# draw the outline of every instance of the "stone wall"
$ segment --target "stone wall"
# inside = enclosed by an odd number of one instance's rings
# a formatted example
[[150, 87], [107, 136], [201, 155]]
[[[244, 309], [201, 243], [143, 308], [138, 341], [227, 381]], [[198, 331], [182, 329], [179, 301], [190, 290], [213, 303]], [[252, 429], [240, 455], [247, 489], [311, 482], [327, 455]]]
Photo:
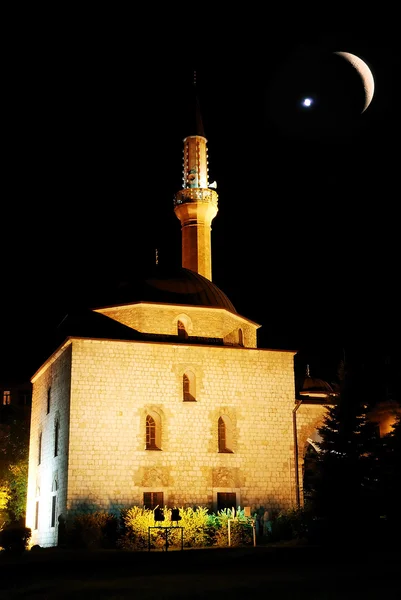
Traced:
[[[34, 380], [32, 401], [27, 504], [26, 525], [32, 529], [32, 544], [38, 544], [42, 546], [52, 546], [57, 544], [58, 515], [66, 515], [68, 448], [69, 438], [69, 404], [71, 369], [71, 345], [67, 345], [63, 351], [52, 357]], [[59, 423], [57, 456], [55, 456], [55, 433], [56, 423]], [[56, 517], [52, 527], [52, 510], [53, 496], [56, 497], [55, 513]], [[41, 435], [41, 456], [39, 465], [39, 439]], [[38, 502], [38, 528], [36, 528], [36, 516]], [[50, 397], [48, 406], [48, 393]]]
[[[27, 524], [33, 531], [33, 542], [44, 546], [57, 544], [57, 527], [51, 527], [52, 495], [57, 494], [57, 513], [69, 518], [83, 510], [116, 512], [135, 505], [143, 506], [144, 492], [164, 492], [164, 505], [184, 507], [206, 506], [215, 512], [218, 492], [236, 493], [236, 506], [250, 506], [253, 512], [262, 507], [275, 511], [293, 508], [297, 501], [294, 450], [293, 411], [295, 404], [294, 373], [294, 352], [234, 347], [171, 344], [128, 341], [72, 339], [47, 362], [33, 379], [33, 392]], [[322, 421], [323, 406], [302, 404], [297, 412], [300, 469], [307, 439]], [[148, 414], [154, 418], [159, 429], [158, 450], [146, 449], [146, 418]], [[220, 416], [226, 421], [230, 452], [218, 452], [218, 421]], [[183, 402], [183, 373], [191, 373], [191, 391], [196, 401]], [[55, 422], [60, 422], [59, 453], [54, 457]], [[39, 499], [39, 530], [35, 529], [35, 504]], [[42, 460], [38, 466], [38, 440], [42, 432]], [[51, 389], [50, 411], [47, 415], [47, 392]]]
[[[182, 312], [177, 312], [177, 307], [173, 305], [145, 304], [140, 303], [131, 305], [105, 308], [96, 311], [109, 317], [140, 332], [169, 335], [177, 335], [177, 323], [180, 319], [185, 325], [188, 335], [193, 336], [227, 339], [233, 332], [237, 332], [240, 327], [243, 331], [244, 345], [248, 347], [257, 348], [257, 329], [261, 326], [245, 318], [221, 308], [213, 307], [182, 307]], [[234, 335], [233, 341], [238, 339], [238, 335]]]
[[[143, 503], [143, 493], [147, 491], [164, 492], [165, 505], [193, 506], [200, 505], [215, 509], [217, 491], [236, 491], [237, 505], [257, 507], [287, 508], [293, 505], [295, 497], [294, 485], [292, 413], [294, 394], [293, 352], [271, 351], [223, 347], [179, 346], [153, 343], [73, 340], [72, 364], [70, 450], [67, 508], [71, 511], [81, 510], [84, 504], [92, 510], [114, 510]], [[145, 450], [145, 422], [147, 413], [157, 416], [162, 430], [160, 450]], [[232, 426], [233, 453], [218, 453], [217, 420], [224, 414]], [[196, 375], [196, 402], [183, 402], [183, 373], [189, 369]]]

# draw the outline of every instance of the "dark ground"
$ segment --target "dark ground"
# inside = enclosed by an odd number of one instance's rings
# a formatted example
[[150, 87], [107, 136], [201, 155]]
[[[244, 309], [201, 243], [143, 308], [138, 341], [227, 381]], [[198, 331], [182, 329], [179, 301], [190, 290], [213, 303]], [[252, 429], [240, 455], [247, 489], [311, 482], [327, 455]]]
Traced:
[[371, 599], [399, 597], [401, 586], [401, 550], [381, 548], [349, 548], [344, 541], [344, 546], [337, 549], [279, 545], [260, 546], [243, 548], [213, 548], [209, 549], [160, 552], [87, 551], [68, 551], [56, 549], [43, 549], [36, 552], [26, 552], [18, 558], [0, 554], [0, 600], [31, 598], [43, 600], [54, 599], [107, 599], [119, 600], [131, 598], [150, 599], [221, 599], [224, 595], [232, 599], [247, 599], [251, 598], [323, 600], [360, 598]]

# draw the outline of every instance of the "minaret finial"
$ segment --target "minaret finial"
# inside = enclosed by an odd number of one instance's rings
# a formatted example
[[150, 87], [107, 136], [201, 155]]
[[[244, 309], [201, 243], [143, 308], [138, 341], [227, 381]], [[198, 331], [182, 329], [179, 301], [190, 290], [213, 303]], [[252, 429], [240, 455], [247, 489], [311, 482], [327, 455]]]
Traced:
[[195, 87], [196, 85], [196, 72], [194, 69], [194, 78], [193, 81]]
[[306, 377], [310, 378], [310, 369], [309, 364], [307, 364], [306, 369]]
[[155, 252], [155, 264], [158, 265], [158, 250], [156, 247]]

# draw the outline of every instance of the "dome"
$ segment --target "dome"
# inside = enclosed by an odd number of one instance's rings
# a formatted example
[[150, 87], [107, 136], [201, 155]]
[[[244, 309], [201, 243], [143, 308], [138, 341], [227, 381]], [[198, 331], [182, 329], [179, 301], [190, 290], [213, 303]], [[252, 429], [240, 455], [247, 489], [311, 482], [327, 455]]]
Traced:
[[223, 308], [231, 312], [237, 312], [230, 300], [212, 281], [189, 269], [181, 268], [170, 270], [164, 270], [158, 267], [153, 272], [142, 280], [131, 282], [123, 282], [118, 289], [112, 304], [126, 304], [140, 302], [146, 302]]
[[307, 365], [306, 375], [303, 382], [299, 393], [300, 396], [320, 398], [318, 397], [333, 397], [338, 396], [337, 390], [325, 380], [319, 378], [311, 377], [310, 372], [309, 365]]
[[334, 390], [330, 384], [322, 379], [309, 377], [305, 377], [301, 391], [301, 394], [319, 393], [326, 394], [333, 394]]

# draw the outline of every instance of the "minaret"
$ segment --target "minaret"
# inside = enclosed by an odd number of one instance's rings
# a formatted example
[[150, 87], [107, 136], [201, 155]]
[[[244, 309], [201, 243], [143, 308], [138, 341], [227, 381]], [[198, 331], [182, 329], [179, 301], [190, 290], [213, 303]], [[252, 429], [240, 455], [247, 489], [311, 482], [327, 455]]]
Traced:
[[[204, 135], [202, 119], [197, 98], [195, 92], [195, 109], [196, 125], [194, 129], [194, 134], [184, 138], [183, 165], [183, 189], [176, 193], [174, 200], [174, 212], [181, 223], [182, 241], [182, 267], [189, 269], [211, 280], [212, 276], [211, 261], [211, 223], [218, 211], [218, 196], [215, 190], [209, 187], [208, 172], [207, 140]], [[196, 83], [194, 77], [194, 89]]]

